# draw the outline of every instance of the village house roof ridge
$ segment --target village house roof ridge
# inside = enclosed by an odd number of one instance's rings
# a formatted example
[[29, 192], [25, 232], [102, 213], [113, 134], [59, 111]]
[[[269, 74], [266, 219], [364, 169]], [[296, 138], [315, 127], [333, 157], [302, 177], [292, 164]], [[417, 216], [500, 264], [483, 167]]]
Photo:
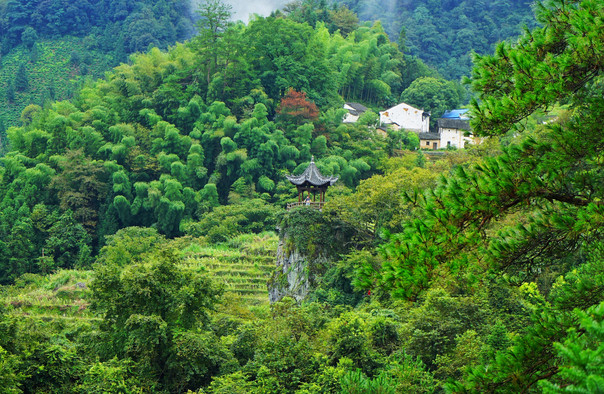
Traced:
[[356, 111], [360, 113], [362, 113], [368, 110], [369, 109], [365, 106], [359, 103], [355, 102], [346, 102], [345, 104], [352, 108]]
[[416, 110], [421, 111], [428, 113], [430, 112], [422, 108], [418, 108], [412, 105], [405, 102], [401, 102], [390, 107], [385, 110], [386, 111], [395, 108], [402, 105], [412, 108]]
[[463, 130], [471, 130], [469, 119], [467, 118], [441, 118], [437, 120], [438, 126], [440, 128], [456, 129]]
[[440, 139], [440, 133], [436, 132], [421, 132], [417, 134], [421, 141], [421, 139], [428, 140], [433, 140]]

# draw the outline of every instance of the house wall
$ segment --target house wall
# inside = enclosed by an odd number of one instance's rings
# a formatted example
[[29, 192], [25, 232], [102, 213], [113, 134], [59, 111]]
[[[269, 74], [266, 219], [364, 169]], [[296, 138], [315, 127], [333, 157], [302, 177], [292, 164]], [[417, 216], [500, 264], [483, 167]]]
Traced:
[[358, 121], [359, 117], [358, 115], [354, 115], [350, 113], [347, 113], [344, 117], [342, 121], [344, 123], [355, 123]]
[[[440, 149], [441, 145], [441, 141], [439, 140], [435, 140], [429, 139], [431, 140], [420, 140], [420, 149]], [[434, 148], [434, 143], [436, 143], [436, 148]]]
[[468, 137], [464, 136], [465, 130], [454, 129], [446, 128], [439, 128], [440, 136], [440, 146], [445, 147], [449, 145], [459, 148], [464, 148], [467, 143], [473, 143], [474, 141], [473, 137]]
[[[349, 112], [347, 112], [342, 121], [344, 123], [356, 123], [359, 118], [359, 115], [354, 115]], [[349, 111], [354, 111], [354, 108], [345, 103], [343, 107], [345, 109]]]
[[416, 132], [429, 132], [429, 117], [424, 117], [423, 115], [424, 111], [413, 107], [404, 103], [402, 103], [385, 111], [380, 112], [380, 122], [382, 125], [386, 124], [395, 123], [404, 129]]

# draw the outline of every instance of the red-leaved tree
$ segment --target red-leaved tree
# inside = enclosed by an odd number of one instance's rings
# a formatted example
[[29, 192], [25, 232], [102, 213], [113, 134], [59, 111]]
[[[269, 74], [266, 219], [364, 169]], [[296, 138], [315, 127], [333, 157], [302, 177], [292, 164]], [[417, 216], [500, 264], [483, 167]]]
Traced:
[[284, 121], [298, 124], [305, 123], [309, 121], [314, 121], [319, 115], [319, 111], [316, 105], [311, 101], [306, 98], [306, 93], [296, 91], [291, 87], [283, 98], [282, 98], [277, 112], [279, 119]]

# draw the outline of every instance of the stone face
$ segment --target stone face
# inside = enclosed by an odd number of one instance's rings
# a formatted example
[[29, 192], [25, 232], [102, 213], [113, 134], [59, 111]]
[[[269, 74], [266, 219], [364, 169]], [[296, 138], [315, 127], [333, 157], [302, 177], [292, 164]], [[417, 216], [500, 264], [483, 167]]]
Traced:
[[287, 296], [293, 298], [298, 302], [302, 301], [308, 294], [311, 289], [311, 284], [314, 279], [311, 274], [312, 270], [312, 265], [324, 263], [327, 259], [321, 256], [313, 259], [306, 256], [296, 249], [288, 250], [287, 245], [287, 235], [285, 234], [279, 241], [277, 252], [277, 259], [276, 263], [277, 267], [268, 285], [269, 299], [271, 303], [276, 302]]
[[290, 297], [299, 302], [303, 300], [319, 286], [323, 276], [340, 256], [349, 252], [355, 230], [344, 222], [331, 215], [327, 217], [320, 211], [306, 207], [298, 207], [285, 212], [277, 229], [280, 233], [276, 259], [276, 267], [271, 278], [268, 282], [269, 302], [276, 302], [285, 297]]

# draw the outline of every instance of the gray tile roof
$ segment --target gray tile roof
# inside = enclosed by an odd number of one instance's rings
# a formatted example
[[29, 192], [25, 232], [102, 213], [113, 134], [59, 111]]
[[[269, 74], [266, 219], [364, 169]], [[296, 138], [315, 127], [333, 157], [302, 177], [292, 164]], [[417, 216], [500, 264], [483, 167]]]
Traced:
[[306, 181], [307, 182], [312, 185], [317, 186], [333, 185], [338, 179], [338, 177], [334, 177], [332, 176], [326, 177], [322, 175], [316, 166], [314, 162], [314, 156], [309, 165], [306, 169], [301, 175], [295, 176], [296, 175], [286, 176], [286, 177], [291, 183], [297, 186], [303, 185]]
[[356, 116], [360, 116], [360, 115], [368, 110], [368, 108], [363, 105], [359, 103], [349, 102], [345, 104], [354, 109], [350, 110], [349, 109], [349, 113]]
[[429, 133], [431, 132], [425, 133], [418, 133], [420, 140], [439, 140], [440, 138], [440, 134], [438, 133]]
[[445, 128], [465, 130], [470, 130], [470, 124], [468, 119], [457, 119], [445, 118], [441, 118], [437, 120], [439, 128]]

